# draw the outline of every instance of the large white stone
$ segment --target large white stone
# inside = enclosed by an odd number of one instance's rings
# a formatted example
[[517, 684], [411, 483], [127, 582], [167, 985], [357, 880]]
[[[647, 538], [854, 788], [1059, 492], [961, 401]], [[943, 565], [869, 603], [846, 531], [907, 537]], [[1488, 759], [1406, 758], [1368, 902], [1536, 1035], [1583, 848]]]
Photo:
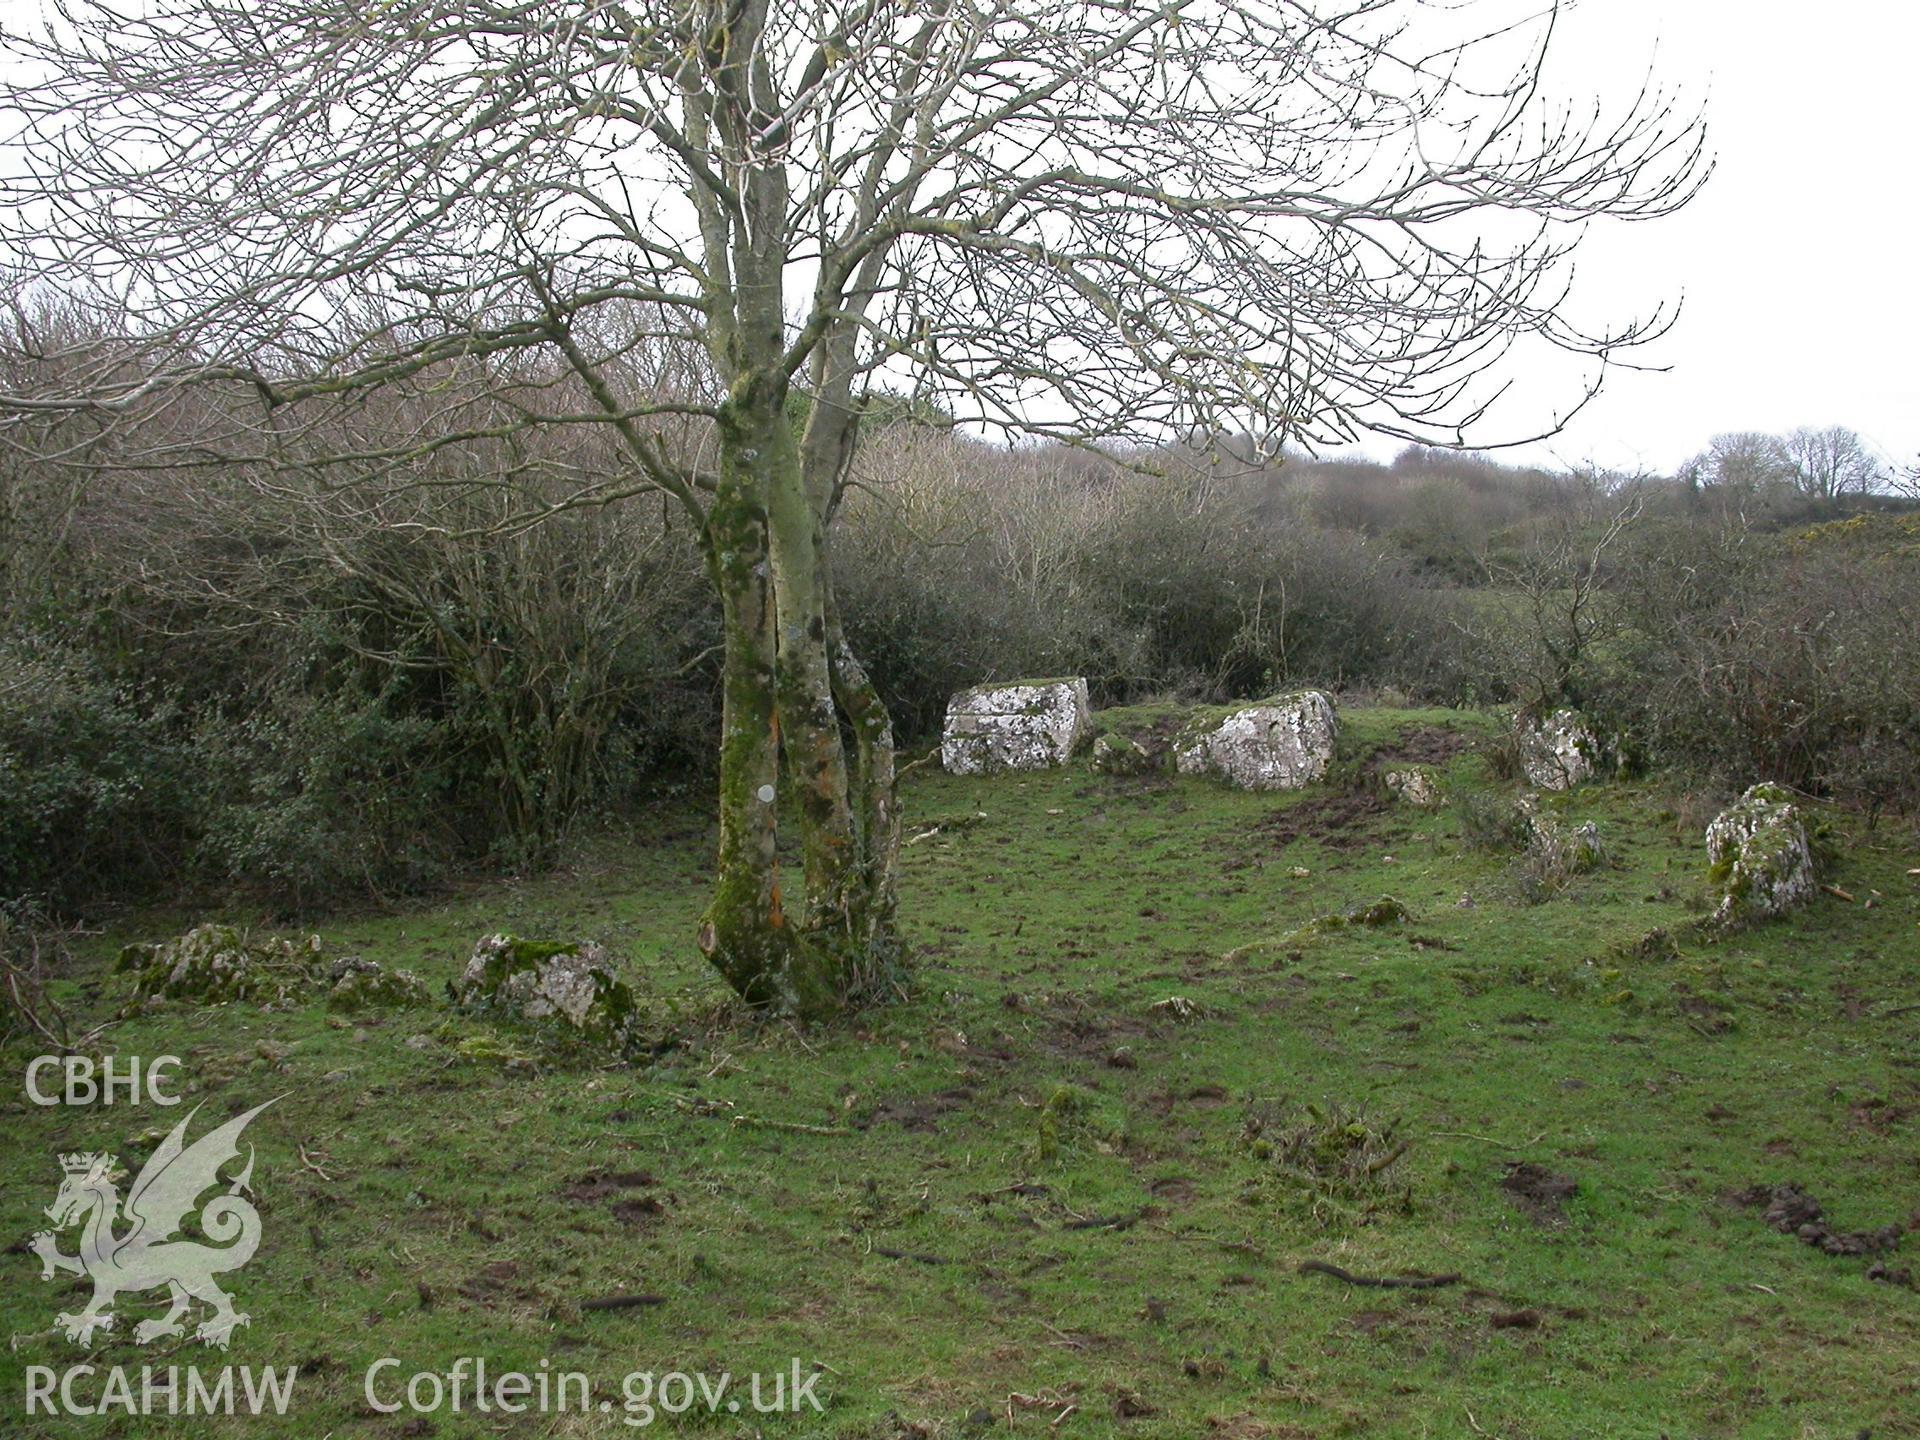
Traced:
[[1521, 765], [1528, 784], [1543, 790], [1564, 791], [1596, 775], [1603, 750], [1598, 738], [1580, 713], [1565, 708], [1536, 721], [1521, 718], [1518, 731]]
[[958, 692], [949, 701], [941, 748], [942, 767], [955, 774], [1040, 770], [1066, 763], [1090, 727], [1091, 715], [1086, 680], [1077, 678], [985, 685]]
[[1175, 766], [1181, 774], [1211, 774], [1238, 788], [1257, 791], [1300, 788], [1323, 777], [1334, 756], [1338, 726], [1331, 698], [1319, 691], [1301, 691], [1235, 712], [1212, 728], [1201, 727], [1183, 734], [1175, 745]]
[[1723, 924], [1773, 917], [1805, 903], [1815, 892], [1816, 880], [1810, 840], [1799, 808], [1791, 802], [1790, 793], [1777, 785], [1757, 784], [1711, 823], [1706, 831], [1711, 880], [1722, 894], [1714, 919]]

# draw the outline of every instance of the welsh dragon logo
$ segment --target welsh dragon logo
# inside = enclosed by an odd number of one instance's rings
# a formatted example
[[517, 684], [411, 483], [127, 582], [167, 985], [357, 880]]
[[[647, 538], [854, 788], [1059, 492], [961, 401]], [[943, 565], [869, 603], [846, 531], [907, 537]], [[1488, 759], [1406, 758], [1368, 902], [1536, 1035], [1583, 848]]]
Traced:
[[[167, 1287], [171, 1303], [165, 1316], [140, 1321], [133, 1334], [139, 1344], [186, 1333], [184, 1320], [196, 1300], [213, 1308], [193, 1333], [197, 1339], [225, 1350], [235, 1327], [250, 1323], [213, 1277], [242, 1267], [256, 1251], [261, 1231], [260, 1215], [248, 1198], [254, 1153], [226, 1190], [199, 1207], [200, 1228], [209, 1242], [177, 1237], [204, 1192], [219, 1183], [219, 1168], [238, 1156], [240, 1135], [271, 1100], [234, 1118], [186, 1146], [185, 1134], [198, 1106], [172, 1130], [141, 1169], [122, 1203], [117, 1182], [123, 1177], [112, 1154], [91, 1152], [60, 1155], [65, 1177], [53, 1205], [44, 1210], [55, 1230], [38, 1232], [30, 1247], [43, 1261], [42, 1280], [63, 1272], [85, 1274], [95, 1285], [90, 1302], [80, 1312], [58, 1314], [57, 1325], [70, 1340], [86, 1345], [96, 1330], [110, 1330], [116, 1318], [108, 1309], [119, 1294]], [[60, 1254], [55, 1233], [77, 1223], [83, 1226], [78, 1255]]]

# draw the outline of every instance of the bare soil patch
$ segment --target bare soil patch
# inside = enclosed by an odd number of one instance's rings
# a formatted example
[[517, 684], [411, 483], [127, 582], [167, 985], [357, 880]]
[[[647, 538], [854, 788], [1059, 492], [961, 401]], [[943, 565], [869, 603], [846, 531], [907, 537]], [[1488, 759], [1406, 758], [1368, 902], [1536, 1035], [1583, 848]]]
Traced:
[[1565, 1224], [1565, 1207], [1577, 1191], [1577, 1183], [1572, 1177], [1554, 1172], [1534, 1162], [1511, 1162], [1499, 1185], [1531, 1220], [1544, 1225]]

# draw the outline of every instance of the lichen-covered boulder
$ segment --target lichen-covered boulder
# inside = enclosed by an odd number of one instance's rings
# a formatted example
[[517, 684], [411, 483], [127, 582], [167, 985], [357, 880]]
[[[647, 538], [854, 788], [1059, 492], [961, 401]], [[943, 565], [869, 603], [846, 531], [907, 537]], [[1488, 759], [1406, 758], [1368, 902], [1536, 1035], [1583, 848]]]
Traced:
[[942, 766], [951, 773], [972, 775], [1003, 771], [1043, 770], [1066, 763], [1090, 728], [1091, 712], [1085, 678], [1070, 678], [985, 685], [958, 692], [949, 701], [941, 748]]
[[631, 989], [616, 977], [609, 952], [594, 942], [559, 943], [524, 940], [507, 934], [492, 934], [478, 941], [458, 981], [450, 986], [453, 1001], [463, 1009], [542, 1027], [621, 1050], [632, 1042], [637, 1007]]
[[427, 1004], [431, 996], [427, 983], [416, 974], [406, 969], [387, 970], [377, 962], [357, 956], [344, 956], [333, 961], [327, 970], [327, 1000], [330, 1007], [348, 1011], [367, 1009], [410, 1008]]
[[1216, 723], [1200, 720], [1189, 726], [1175, 742], [1175, 764], [1180, 774], [1212, 774], [1237, 788], [1258, 791], [1300, 788], [1323, 777], [1334, 756], [1338, 727], [1332, 700], [1322, 692], [1309, 690], [1277, 697], [1231, 714]]
[[133, 976], [136, 1006], [161, 999], [213, 1004], [247, 1001], [274, 1004], [289, 1001], [313, 983], [321, 965], [323, 943], [317, 934], [297, 941], [271, 936], [259, 937], [231, 926], [207, 923], [195, 927], [173, 940], [128, 945], [121, 950], [115, 969]]
[[1541, 789], [1562, 792], [1599, 774], [1605, 749], [1589, 723], [1576, 710], [1562, 709], [1542, 718], [1519, 717], [1517, 725], [1520, 764], [1528, 784]]
[[1710, 880], [1721, 896], [1714, 918], [1720, 924], [1731, 924], [1774, 917], [1807, 902], [1817, 888], [1811, 841], [1801, 812], [1786, 789], [1765, 783], [1754, 786], [1710, 824], [1706, 832]]
[[1388, 794], [1404, 803], [1423, 809], [1437, 808], [1443, 801], [1443, 794], [1439, 784], [1431, 772], [1423, 768], [1411, 767], [1385, 770], [1380, 777]]
[[1090, 750], [1089, 763], [1092, 769], [1102, 773], [1120, 776], [1137, 776], [1149, 774], [1160, 765], [1148, 750], [1130, 737], [1114, 733], [1105, 733], [1096, 737]]

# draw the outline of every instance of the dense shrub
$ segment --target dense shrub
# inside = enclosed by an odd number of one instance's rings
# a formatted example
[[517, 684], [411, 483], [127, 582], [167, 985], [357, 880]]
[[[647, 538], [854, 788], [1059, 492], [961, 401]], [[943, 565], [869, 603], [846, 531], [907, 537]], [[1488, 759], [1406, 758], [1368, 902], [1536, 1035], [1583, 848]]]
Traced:
[[1452, 699], [1475, 692], [1478, 666], [1449, 617], [1453, 598], [1418, 579], [1399, 551], [1362, 533], [1323, 528], [1279, 472], [1214, 473], [1176, 455], [1155, 457], [1164, 473], [1123, 468], [1065, 451], [997, 452], [953, 437], [910, 431], [890, 434], [868, 464], [883, 479], [853, 497], [835, 543], [836, 582], [854, 644], [866, 655], [904, 733], [918, 736], [936, 731], [949, 693], [983, 679], [1068, 672], [1086, 675], [1100, 704], [1172, 692], [1210, 698], [1255, 695], [1292, 682], [1395, 687], [1426, 697]]
[[145, 886], [177, 870], [186, 855], [201, 776], [190, 747], [175, 738], [175, 707], [162, 692], [141, 693], [115, 681], [87, 651], [42, 632], [21, 630], [0, 635], [0, 896], [44, 895], [56, 903], [71, 903], [107, 886]]
[[[245, 888], [294, 908], [424, 887], [462, 864], [535, 868], [559, 854], [579, 817], [705, 781], [718, 725], [716, 615], [687, 519], [645, 497], [527, 517], [582, 476], [612, 473], [622, 462], [582, 428], [437, 447], [407, 479], [193, 468], [175, 473], [99, 465], [60, 421], [43, 463], [16, 447], [0, 472], [0, 896], [41, 891], [68, 905], [182, 884]], [[1555, 475], [1422, 449], [1387, 465], [1290, 457], [1277, 466], [1166, 451], [1107, 457], [1059, 447], [993, 448], [901, 414], [877, 418], [861, 444], [831, 545], [837, 608], [910, 744], [936, 734], [950, 693], [985, 679], [1084, 673], [1099, 703], [1252, 696], [1301, 682], [1448, 703], [1582, 706], [1644, 753], [1729, 789], [1770, 778], [1867, 805], [1920, 803], [1915, 522], [1875, 500], [1857, 521], [1793, 529], [1807, 509], [1689, 482], [1624, 488], [1600, 474]], [[372, 453], [406, 417], [366, 408], [352, 440]]]
[[1920, 804], [1920, 614], [1912, 603], [1920, 588], [1920, 516], [1864, 516], [1782, 537], [1706, 524], [1664, 526], [1645, 535], [1627, 561], [1632, 583], [1621, 585], [1624, 627], [1603, 699], [1618, 722], [1639, 732], [1652, 755], [1739, 788], [1763, 778], [1873, 808]]

